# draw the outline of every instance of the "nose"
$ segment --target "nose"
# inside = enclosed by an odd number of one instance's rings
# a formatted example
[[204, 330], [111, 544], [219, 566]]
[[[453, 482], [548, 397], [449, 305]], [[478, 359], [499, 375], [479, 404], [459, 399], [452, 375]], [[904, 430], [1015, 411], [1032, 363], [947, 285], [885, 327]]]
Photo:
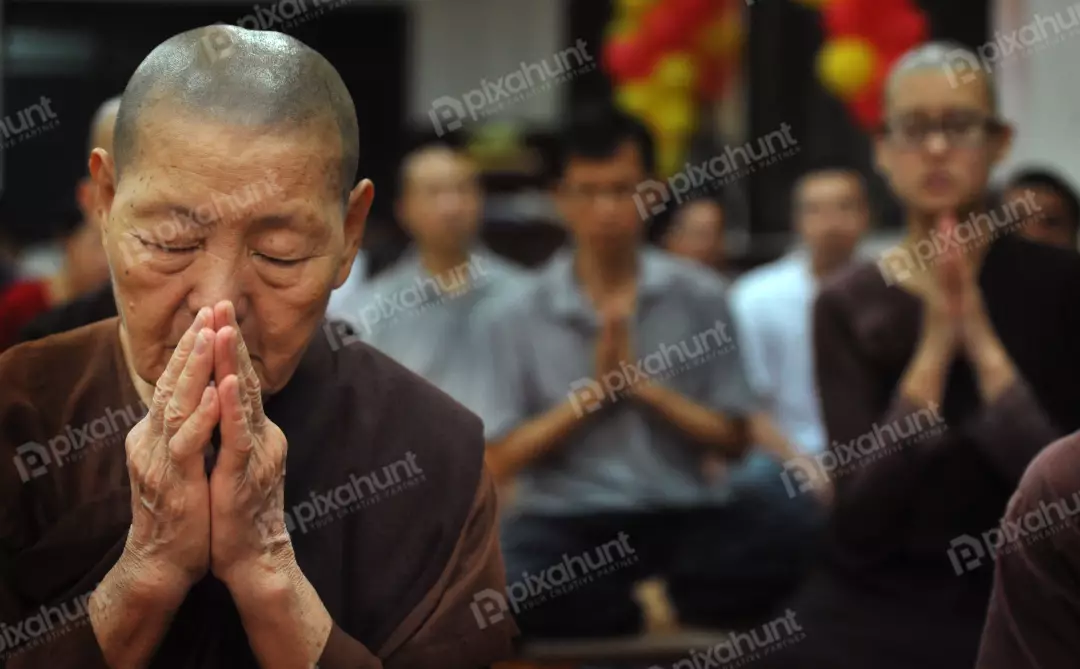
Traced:
[[939, 131], [931, 133], [926, 139], [926, 147], [927, 151], [934, 155], [942, 155], [949, 149], [949, 142], [944, 133]]
[[238, 324], [242, 324], [249, 308], [249, 302], [245, 276], [250, 269], [251, 260], [244, 255], [237, 258], [216, 256], [205, 252], [190, 269], [195, 275], [194, 287], [189, 296], [189, 308], [194, 315], [201, 307], [212, 307], [222, 301], [230, 301], [234, 307]]

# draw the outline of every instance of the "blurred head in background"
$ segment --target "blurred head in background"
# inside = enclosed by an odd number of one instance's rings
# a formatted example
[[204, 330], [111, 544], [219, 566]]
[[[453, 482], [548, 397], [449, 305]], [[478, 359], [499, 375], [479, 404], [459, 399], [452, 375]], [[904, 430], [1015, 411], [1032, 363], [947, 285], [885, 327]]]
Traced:
[[[1077, 249], [1077, 238], [1080, 225], [1080, 198], [1070, 185], [1060, 176], [1052, 171], [1043, 169], [1030, 169], [1019, 172], [1011, 178], [1004, 191], [1005, 204], [1016, 204], [1012, 211], [1030, 213], [1018, 226], [1018, 234], [1032, 240], [1069, 249]], [[1028, 201], [1034, 206], [1018, 206]]]
[[966, 212], [982, 206], [992, 169], [1007, 153], [1011, 141], [1012, 129], [999, 118], [992, 75], [980, 69], [957, 72], [953, 69], [960, 53], [967, 54], [969, 63], [981, 62], [974, 54], [957, 44], [934, 42], [915, 48], [899, 59], [890, 72], [885, 84], [884, 125], [875, 143], [875, 157], [878, 168], [917, 225], [928, 226], [944, 212]]
[[396, 211], [400, 223], [417, 245], [422, 255], [449, 262], [451, 266], [464, 262], [479, 233], [483, 200], [482, 189], [477, 168], [471, 158], [461, 150], [442, 144], [434, 144], [420, 148], [406, 156], [401, 169], [401, 189]]
[[639, 187], [654, 172], [654, 148], [650, 133], [640, 121], [619, 111], [599, 107], [586, 110], [572, 118], [561, 139], [555, 199], [560, 215], [568, 227], [579, 249], [593, 255], [623, 255], [637, 248], [643, 237], [645, 226], [635, 199]]
[[864, 179], [855, 168], [840, 162], [825, 162], [810, 168], [796, 181], [793, 191], [793, 216], [796, 231], [809, 254], [814, 274], [820, 278], [850, 262], [869, 225], [870, 211]]
[[[121, 337], [134, 373], [149, 385], [155, 383], [200, 309], [228, 299], [235, 308], [236, 320], [264, 392], [273, 394], [288, 382], [323, 318], [331, 290], [345, 282], [356, 255], [375, 190], [367, 179], [354, 186], [360, 146], [354, 102], [340, 76], [325, 58], [294, 38], [280, 33], [216, 25], [177, 34], [154, 49], [136, 70], [126, 88], [117, 121], [113, 154], [97, 148], [90, 161], [121, 320]], [[227, 49], [227, 56], [210, 57], [207, 43]]]
[[[109, 280], [108, 261], [102, 244], [101, 223], [96, 204], [96, 193], [92, 178], [88, 175], [81, 178], [76, 187], [76, 199], [81, 215], [80, 223], [65, 242], [65, 262], [69, 293], [68, 297], [73, 298], [96, 289]], [[103, 103], [96, 112], [90, 125], [86, 156], [88, 160], [94, 149], [99, 147], [111, 153], [113, 149], [114, 130], [120, 103], [120, 97], [114, 97]]]
[[723, 207], [720, 202], [707, 198], [699, 198], [683, 204], [674, 212], [670, 226], [664, 234], [662, 242], [665, 249], [674, 254], [695, 261], [718, 271], [724, 271], [726, 263], [725, 230], [725, 215]]

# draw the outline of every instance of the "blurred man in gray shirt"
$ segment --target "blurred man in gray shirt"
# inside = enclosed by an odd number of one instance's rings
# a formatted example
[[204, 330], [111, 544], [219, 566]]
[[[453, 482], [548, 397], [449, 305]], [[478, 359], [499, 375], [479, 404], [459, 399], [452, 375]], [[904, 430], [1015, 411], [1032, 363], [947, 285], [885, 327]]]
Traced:
[[490, 363], [479, 330], [479, 313], [500, 295], [508, 293], [527, 276], [526, 272], [477, 244], [482, 208], [482, 191], [476, 167], [466, 154], [443, 144], [430, 144], [407, 155], [401, 169], [401, 192], [396, 216], [414, 242], [398, 262], [364, 287], [352, 307], [339, 307], [332, 315], [349, 322], [361, 340], [368, 342], [435, 385], [468, 408], [475, 408], [485, 380], [479, 372]]
[[[498, 375], [480, 412], [487, 430], [489, 467], [500, 482], [517, 484], [502, 533], [509, 585], [506, 597], [483, 600], [486, 609], [512, 609], [524, 634], [531, 637], [612, 636], [635, 633], [642, 620], [631, 595], [635, 580], [662, 575], [683, 624], [735, 627], [773, 615], [776, 606], [802, 579], [809, 542], [816, 536], [820, 510], [812, 499], [787, 496], [776, 460], [749, 450], [746, 419], [757, 405], [744, 373], [722, 279], [703, 267], [642, 245], [645, 223], [638, 211], [643, 192], [660, 186], [648, 180], [653, 167], [653, 143], [642, 124], [615, 111], [597, 111], [573, 121], [564, 139], [556, 201], [573, 238], [573, 248], [560, 253], [489, 325], [491, 367]], [[707, 457], [716, 453], [734, 463], [726, 477], [712, 481], [702, 470]]]

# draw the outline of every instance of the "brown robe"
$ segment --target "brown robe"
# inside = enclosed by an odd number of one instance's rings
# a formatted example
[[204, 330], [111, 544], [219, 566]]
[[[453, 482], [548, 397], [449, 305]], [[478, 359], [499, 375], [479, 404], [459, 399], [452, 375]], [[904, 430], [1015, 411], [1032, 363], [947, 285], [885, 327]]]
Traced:
[[[505, 590], [505, 574], [498, 544], [495, 490], [483, 463], [482, 422], [442, 393], [372, 348], [359, 343], [335, 350], [319, 330], [286, 388], [266, 400], [265, 411], [289, 439], [285, 507], [297, 561], [336, 623], [319, 664], [321, 669], [438, 668], [474, 669], [510, 655], [516, 628], [511, 618], [481, 611], [474, 601]], [[86, 598], [120, 557], [131, 518], [130, 486], [125, 463], [125, 435], [145, 412], [123, 362], [116, 318], [8, 350], [0, 359], [0, 665], [9, 668], [92, 669], [106, 666], [86, 613]], [[209, 575], [189, 592], [150, 665], [156, 669], [255, 669], [257, 665], [235, 607], [224, 585]]]
[[1032, 463], [1012, 500], [997, 534], [990, 536], [996, 562], [995, 585], [976, 669], [1072, 669], [1080, 664], [1080, 498], [1080, 433], [1074, 433], [1050, 446]]
[[[875, 264], [866, 263], [847, 269], [824, 288], [815, 305], [814, 346], [823, 413], [837, 469], [834, 473], [837, 496], [826, 564], [791, 605], [806, 630], [805, 640], [770, 658], [768, 666], [797, 669], [958, 669], [974, 665], [991, 587], [994, 561], [971, 559], [964, 537], [978, 536], [997, 525], [1027, 465], [1049, 442], [1080, 427], [1080, 255], [1006, 236], [994, 242], [982, 266], [979, 283], [992, 324], [1020, 372], [1021, 379], [989, 406], [982, 403], [974, 371], [962, 357], [949, 370], [939, 423], [898, 397], [897, 387], [915, 351], [921, 326], [922, 301], [896, 286], [887, 286]], [[873, 449], [870, 435], [883, 446]]]

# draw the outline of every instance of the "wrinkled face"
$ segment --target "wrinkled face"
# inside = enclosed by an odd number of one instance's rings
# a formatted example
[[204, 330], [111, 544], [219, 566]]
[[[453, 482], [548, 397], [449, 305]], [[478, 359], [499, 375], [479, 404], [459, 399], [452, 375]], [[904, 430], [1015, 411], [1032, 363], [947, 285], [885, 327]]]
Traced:
[[160, 376], [185, 330], [189, 327], [200, 308], [230, 299], [264, 391], [271, 394], [286, 385], [323, 315], [330, 291], [344, 282], [356, 252], [374, 190], [365, 179], [352, 191], [348, 207], [343, 207], [340, 191], [340, 141], [331, 121], [302, 127], [249, 128], [225, 125], [170, 109], [143, 113], [135, 154], [117, 182], [112, 157], [98, 149], [90, 163], [104, 222], [103, 235], [115, 289], [137, 374], [152, 384]]
[[481, 214], [482, 196], [478, 175], [472, 162], [465, 157], [448, 150], [439, 149], [416, 156], [404, 175], [402, 196], [399, 205], [398, 214], [402, 223], [420, 247], [448, 253], [460, 252], [472, 244], [478, 232]]
[[1024, 220], [1018, 222], [1018, 230], [1021, 235], [1029, 239], [1043, 243], [1070, 249], [1077, 249], [1076, 236], [1077, 227], [1080, 223], [1071, 217], [1065, 200], [1053, 189], [1043, 186], [1032, 186], [1015, 187], [1006, 191], [1004, 199], [1007, 205], [1013, 205], [1008, 209], [1024, 216]]
[[795, 212], [796, 226], [805, 244], [819, 267], [835, 267], [849, 261], [869, 223], [869, 211], [863, 185], [856, 175], [842, 171], [828, 171], [809, 175], [802, 179], [795, 192]]
[[705, 201], [697, 201], [690, 203], [678, 211], [675, 222], [665, 240], [665, 247], [674, 254], [690, 259], [708, 266], [716, 266], [722, 264], [724, 255], [723, 210], [717, 203]]
[[640, 240], [644, 225], [634, 198], [638, 187], [647, 177], [639, 149], [633, 141], [626, 141], [612, 157], [598, 159], [575, 156], [568, 161], [556, 193], [556, 199], [559, 210], [579, 245], [599, 250], [634, 245]]
[[887, 130], [878, 138], [875, 148], [878, 167], [904, 205], [915, 212], [932, 215], [969, 206], [981, 198], [986, 188], [990, 172], [1006, 153], [1011, 135], [1009, 129], [994, 119], [992, 103], [985, 80], [980, 77], [956, 87], [942, 70], [927, 69], [906, 74], [899, 78], [889, 93], [886, 115]]

